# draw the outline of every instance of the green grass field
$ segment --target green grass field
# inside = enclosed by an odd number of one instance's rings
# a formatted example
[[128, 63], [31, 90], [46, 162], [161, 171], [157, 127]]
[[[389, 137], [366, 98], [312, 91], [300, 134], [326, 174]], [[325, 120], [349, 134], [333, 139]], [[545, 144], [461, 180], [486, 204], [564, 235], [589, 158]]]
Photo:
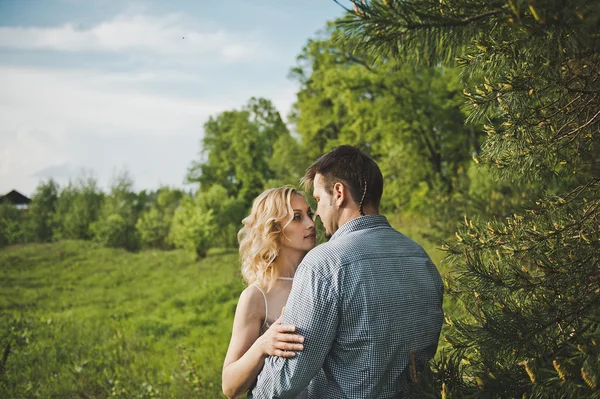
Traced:
[[[0, 371], [0, 398], [206, 398], [221, 397], [220, 380], [221, 369], [228, 343], [237, 299], [244, 286], [238, 272], [239, 264], [237, 250], [212, 250], [206, 259], [193, 261], [181, 251], [144, 251], [137, 253], [105, 248], [87, 241], [65, 241], [51, 244], [31, 244], [0, 249], [0, 350], [4, 351], [8, 342], [10, 346], [4, 372]], [[426, 248], [438, 266], [443, 254], [433, 246], [424, 242]], [[416, 231], [405, 231], [422, 243]]]
[[202, 261], [194, 262], [181, 251], [146, 251], [134, 254], [119, 250], [107, 249], [86, 241], [68, 241], [51, 244], [36, 244], [9, 247], [0, 251], [0, 342], [5, 350], [8, 341], [11, 345], [4, 372], [0, 377], [0, 398], [100, 398], [111, 397], [144, 398], [148, 397], [201, 398], [219, 397], [221, 364], [227, 348], [236, 302], [243, 285], [238, 273], [238, 257], [235, 251], [213, 251]]

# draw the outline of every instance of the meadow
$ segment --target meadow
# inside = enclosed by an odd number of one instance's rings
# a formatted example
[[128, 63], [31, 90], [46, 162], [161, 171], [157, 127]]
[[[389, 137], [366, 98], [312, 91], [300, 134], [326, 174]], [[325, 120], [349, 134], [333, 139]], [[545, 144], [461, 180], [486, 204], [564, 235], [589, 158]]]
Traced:
[[[238, 271], [239, 261], [236, 249], [211, 249], [205, 259], [195, 261], [181, 250], [166, 251], [150, 250], [133, 253], [118, 249], [110, 249], [89, 241], [61, 241], [56, 243], [15, 245], [0, 249], [0, 348], [8, 353], [0, 378], [0, 398], [206, 398], [221, 397], [220, 378], [222, 363], [228, 344], [237, 299], [244, 285]], [[425, 247], [439, 265], [443, 253], [427, 242]], [[419, 239], [418, 229], [409, 229], [406, 234]]]
[[10, 343], [10, 349], [3, 372], [0, 376], [0, 398], [30, 397], [35, 398], [83, 398], [218, 397], [220, 390], [220, 370], [227, 346], [236, 302], [243, 286], [238, 274], [238, 257], [235, 251], [213, 250], [201, 261], [193, 261], [182, 251], [146, 251], [135, 253], [105, 248], [87, 241], [66, 241], [50, 244], [30, 244], [5, 248], [0, 253], [0, 327], [2, 350]]

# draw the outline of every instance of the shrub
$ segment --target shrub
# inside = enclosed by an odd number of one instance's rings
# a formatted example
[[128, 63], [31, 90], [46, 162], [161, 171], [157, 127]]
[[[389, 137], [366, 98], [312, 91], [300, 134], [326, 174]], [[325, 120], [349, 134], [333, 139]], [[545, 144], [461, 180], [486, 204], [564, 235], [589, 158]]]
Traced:
[[217, 225], [214, 218], [212, 210], [207, 210], [203, 209], [198, 196], [194, 199], [189, 197], [184, 197], [180, 205], [175, 212], [169, 237], [169, 241], [177, 247], [182, 248], [187, 252], [198, 258], [204, 258], [208, 250], [214, 244], [214, 235], [217, 230]]
[[165, 249], [169, 249], [172, 245], [168, 240], [168, 238], [174, 214], [183, 194], [181, 191], [167, 188], [161, 188], [158, 192], [156, 201], [148, 212], [144, 213], [136, 223], [136, 228], [139, 234], [142, 246]]
[[54, 180], [50, 179], [48, 181], [42, 182], [37, 186], [36, 191], [34, 195], [29, 209], [30, 219], [28, 232], [29, 238], [33, 241], [47, 242], [52, 240], [54, 237], [56, 204], [58, 199], [58, 194], [59, 186]]
[[[99, 219], [90, 226], [96, 240], [109, 247], [124, 248], [128, 250], [135, 250], [139, 249], [140, 243], [139, 236], [135, 227], [142, 204], [140, 205], [138, 196], [132, 191], [133, 182], [125, 171], [117, 176], [112, 184], [110, 194], [105, 200], [100, 211]], [[145, 193], [140, 193], [141, 197]]]
[[22, 215], [22, 212], [9, 203], [0, 203], [0, 246], [3, 246], [12, 244], [22, 242], [24, 238], [24, 228], [23, 223], [25, 219]]

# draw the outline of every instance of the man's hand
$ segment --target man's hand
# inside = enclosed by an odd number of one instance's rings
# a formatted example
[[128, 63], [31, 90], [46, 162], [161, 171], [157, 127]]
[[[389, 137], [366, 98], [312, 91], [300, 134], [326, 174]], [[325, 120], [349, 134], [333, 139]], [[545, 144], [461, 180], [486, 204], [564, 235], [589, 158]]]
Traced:
[[265, 356], [276, 356], [286, 358], [290, 358], [296, 355], [296, 351], [300, 351], [304, 349], [303, 343], [304, 341], [304, 337], [297, 334], [293, 334], [296, 330], [294, 325], [281, 324], [285, 308], [284, 307], [280, 316], [261, 337], [258, 338], [258, 342], [262, 351]]

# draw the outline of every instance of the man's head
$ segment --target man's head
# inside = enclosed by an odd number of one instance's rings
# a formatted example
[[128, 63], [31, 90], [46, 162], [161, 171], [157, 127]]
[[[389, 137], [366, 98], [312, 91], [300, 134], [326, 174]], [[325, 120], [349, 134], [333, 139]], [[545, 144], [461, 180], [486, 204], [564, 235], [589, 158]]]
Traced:
[[316, 213], [320, 218], [326, 230], [326, 237], [331, 237], [340, 226], [354, 217], [368, 213], [378, 213], [379, 206], [383, 190], [383, 179], [380, 169], [373, 160], [357, 148], [349, 145], [343, 145], [332, 150], [315, 161], [306, 171], [303, 181], [307, 191], [313, 186], [313, 195], [318, 203]]

